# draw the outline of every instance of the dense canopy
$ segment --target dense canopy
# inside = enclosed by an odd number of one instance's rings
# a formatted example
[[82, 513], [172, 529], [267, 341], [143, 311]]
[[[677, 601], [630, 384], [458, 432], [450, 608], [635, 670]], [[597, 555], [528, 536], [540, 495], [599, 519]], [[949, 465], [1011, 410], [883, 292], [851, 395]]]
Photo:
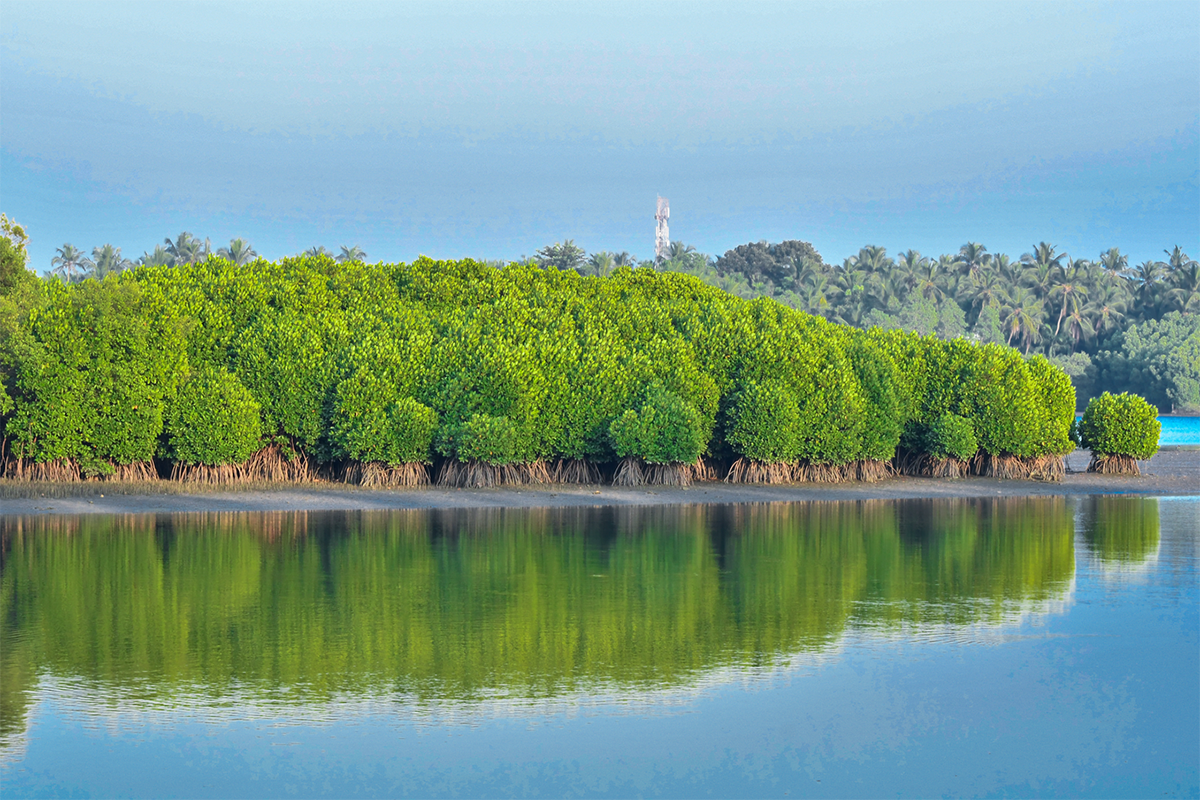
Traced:
[[[846, 469], [813, 475], [861, 476], [861, 465], [887, 462], [900, 444], [926, 441], [926, 428], [949, 413], [961, 418], [964, 441], [977, 440], [980, 470], [1000, 459], [1036, 460], [1070, 451], [1075, 398], [1068, 376], [1038, 355], [1030, 358], [1005, 346], [838, 325], [767, 299], [742, 300], [685, 274], [621, 267], [606, 279], [524, 264], [495, 268], [471, 260], [368, 265], [321, 255], [240, 264], [218, 257], [176, 266], [145, 266], [77, 284], [38, 281], [0, 298], [8, 338], [0, 356], [4, 385], [3, 434], [10, 471], [52, 464], [101, 476], [156, 459], [211, 466], [241, 461], [257, 446], [322, 466], [364, 461], [388, 466], [439, 461], [446, 480], [464, 480], [455, 464], [479, 467], [495, 479], [549, 478], [571, 464], [695, 465], [700, 456], [718, 464], [745, 460]], [[195, 436], [206, 402], [208, 434]]]

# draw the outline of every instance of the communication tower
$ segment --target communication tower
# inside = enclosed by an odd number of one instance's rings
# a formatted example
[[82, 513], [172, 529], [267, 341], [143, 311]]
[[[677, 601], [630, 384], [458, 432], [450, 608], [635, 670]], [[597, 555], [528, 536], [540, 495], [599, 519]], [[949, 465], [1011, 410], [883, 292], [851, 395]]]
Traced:
[[669, 234], [668, 230], [669, 208], [669, 203], [667, 198], [657, 197], [656, 221], [655, 257], [657, 262], [661, 262], [667, 259], [669, 248]]

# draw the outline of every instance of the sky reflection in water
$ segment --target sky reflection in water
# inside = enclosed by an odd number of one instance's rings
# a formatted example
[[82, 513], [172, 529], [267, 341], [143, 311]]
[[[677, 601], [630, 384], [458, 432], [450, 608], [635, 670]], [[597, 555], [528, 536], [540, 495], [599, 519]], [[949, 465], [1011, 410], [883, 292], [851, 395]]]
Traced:
[[3, 538], [2, 776], [4, 795], [76, 794], [157, 796], [631, 794], [714, 795], [1184, 795], [1200, 792], [1196, 540], [1200, 502], [1102, 497], [594, 509], [0, 518]]

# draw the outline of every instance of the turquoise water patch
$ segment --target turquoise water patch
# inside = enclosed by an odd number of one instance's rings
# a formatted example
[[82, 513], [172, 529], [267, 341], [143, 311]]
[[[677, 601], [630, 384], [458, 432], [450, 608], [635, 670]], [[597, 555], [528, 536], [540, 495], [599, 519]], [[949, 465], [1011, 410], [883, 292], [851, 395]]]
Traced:
[[1200, 417], [1195, 416], [1189, 417], [1171, 417], [1158, 417], [1162, 427], [1160, 438], [1160, 446], [1196, 445], [1200, 447]]

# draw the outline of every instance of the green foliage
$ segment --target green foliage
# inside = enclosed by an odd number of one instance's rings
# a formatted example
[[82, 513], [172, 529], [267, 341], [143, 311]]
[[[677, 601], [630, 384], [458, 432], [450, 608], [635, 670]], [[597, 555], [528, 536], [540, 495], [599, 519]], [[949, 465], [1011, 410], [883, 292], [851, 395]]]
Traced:
[[385, 382], [370, 372], [359, 371], [338, 385], [336, 403], [331, 425], [330, 437], [336, 455], [362, 461], [381, 461], [394, 465], [403, 463], [428, 461], [433, 434], [437, 424], [437, 415], [433, 410], [409, 397], [396, 398]]
[[628, 410], [611, 423], [609, 430], [615, 452], [622, 458], [636, 456], [649, 463], [695, 462], [703, 451], [707, 440], [704, 419], [692, 404], [655, 383], [647, 390], [645, 400], [637, 410]]
[[103, 282], [87, 281], [69, 288], [60, 283], [47, 283], [44, 298], [18, 318], [22, 332], [6, 355], [13, 368], [13, 414], [5, 426], [15, 455], [44, 462], [67, 458], [89, 463], [99, 460], [125, 464], [152, 459], [163, 424], [164, 405], [177, 388], [185, 370], [182, 333], [177, 317], [161, 308], [156, 291], [112, 277]]
[[[902, 430], [922, 431], [945, 413], [969, 418], [985, 452], [1029, 456], [1061, 451], [1070, 438], [1070, 383], [1058, 368], [1003, 347], [876, 329], [864, 332], [790, 309], [765, 297], [748, 302], [683, 273], [619, 267], [607, 279], [529, 265], [490, 266], [471, 260], [369, 265], [317, 255], [240, 265], [217, 257], [124, 271], [101, 282], [41, 283], [17, 299], [0, 297], [0, 325], [13, 334], [0, 341], [0, 408], [12, 452], [35, 458], [122, 461], [155, 452], [165, 409], [174, 407], [183, 375], [232, 374], [260, 409], [260, 432], [323, 461], [348, 458], [396, 463], [439, 456], [500, 464], [559, 458], [609, 461], [632, 454], [654, 463], [692, 462], [701, 454], [834, 464], [892, 458]], [[163, 452], [198, 459], [198, 452], [171, 438]], [[796, 244], [801, 269], [811, 269], [811, 254]], [[214, 420], [229, 409], [213, 406]]]
[[495, 465], [512, 463], [516, 458], [519, 441], [519, 436], [516, 426], [507, 417], [486, 415], [477, 413], [460, 425], [455, 437], [457, 454], [460, 460], [476, 460]]
[[947, 413], [935, 420], [926, 430], [923, 451], [938, 458], [952, 458], [966, 460], [975, 455], [980, 447], [971, 421], [964, 417]]
[[1080, 446], [1101, 455], [1126, 455], [1142, 460], [1150, 459], [1157, 451], [1161, 425], [1157, 418], [1157, 410], [1140, 396], [1126, 393], [1115, 395], [1106, 392], [1090, 401], [1079, 423]]
[[753, 459], [766, 462], [786, 462], [796, 458], [796, 440], [800, 419], [800, 410], [794, 397], [780, 381], [769, 381], [762, 383], [750, 383], [739, 392], [730, 414], [730, 420], [726, 438], [736, 452]]
[[260, 407], [251, 394], [233, 374], [211, 367], [202, 367], [191, 375], [181, 388], [171, 407], [166, 428], [170, 456], [179, 462], [212, 466], [245, 462], [258, 448], [261, 436]]

